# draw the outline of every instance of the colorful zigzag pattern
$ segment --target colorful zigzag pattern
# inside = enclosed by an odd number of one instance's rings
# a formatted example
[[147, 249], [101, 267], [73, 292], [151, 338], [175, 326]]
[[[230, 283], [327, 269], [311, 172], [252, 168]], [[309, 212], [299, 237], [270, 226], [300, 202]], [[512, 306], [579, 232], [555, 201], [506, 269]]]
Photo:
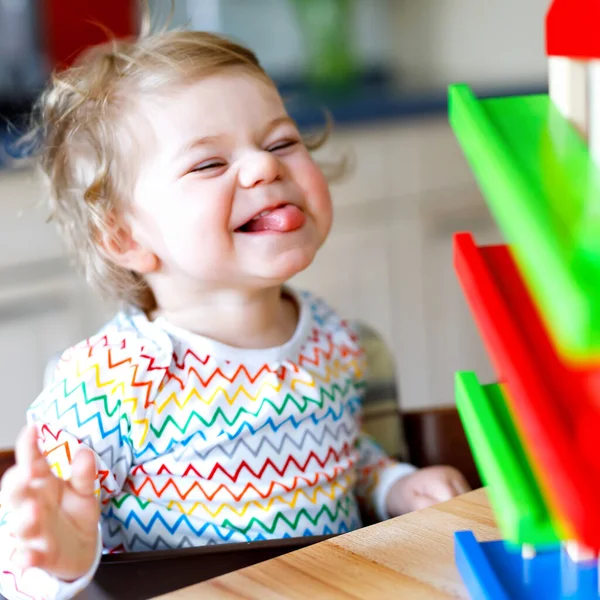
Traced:
[[[297, 298], [305, 314], [295, 343], [283, 347], [277, 360], [244, 362], [209, 352], [199, 335], [193, 342], [150, 322], [141, 314], [120, 314], [96, 336], [64, 353], [53, 382], [30, 407], [28, 418], [39, 425], [40, 441], [55, 475], [67, 479], [75, 446], [82, 443], [96, 451], [98, 468], [97, 489], [102, 505], [103, 544], [107, 552], [165, 549], [220, 543], [346, 532], [361, 526], [357, 498], [369, 503], [382, 470], [394, 465], [370, 439], [360, 433], [360, 408], [364, 382], [364, 355], [351, 328], [321, 301], [303, 293]], [[4, 594], [18, 586], [16, 572], [3, 563], [0, 587]], [[0, 524], [3, 545], [10, 529], [10, 514], [3, 514]]]

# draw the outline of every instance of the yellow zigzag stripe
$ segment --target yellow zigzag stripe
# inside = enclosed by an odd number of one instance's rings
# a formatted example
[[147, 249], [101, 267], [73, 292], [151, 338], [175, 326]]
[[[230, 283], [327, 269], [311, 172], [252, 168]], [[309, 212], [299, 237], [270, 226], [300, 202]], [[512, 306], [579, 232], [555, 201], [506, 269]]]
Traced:
[[[96, 386], [99, 389], [115, 383], [116, 379], [110, 379], [102, 382], [100, 377], [101, 369], [99, 363], [95, 362], [85, 368], [81, 369], [81, 360], [78, 360], [76, 364], [76, 374], [78, 379], [80, 379], [89, 372], [93, 372]], [[133, 396], [122, 400], [122, 407], [130, 403], [133, 405], [130, 414], [133, 415], [137, 408], [138, 398]], [[119, 380], [109, 393], [114, 394], [120, 390], [121, 394], [125, 395], [125, 380]], [[111, 369], [107, 369], [108, 371], [118, 369], [114, 367]], [[124, 365], [118, 364], [119, 368]]]
[[[236, 400], [239, 396], [243, 396], [249, 400], [255, 402], [264, 397], [264, 390], [267, 388], [277, 393], [281, 391], [283, 383], [274, 384], [268, 381], [263, 383], [255, 394], [251, 394], [243, 384], [238, 386], [234, 393], [230, 395], [226, 388], [220, 386], [214, 390], [210, 396], [205, 397], [201, 395], [196, 387], [193, 387], [183, 401], [179, 401], [176, 392], [172, 392], [165, 401], [160, 404], [157, 410], [159, 414], [163, 412], [169, 404], [174, 403], [180, 409], [184, 409], [193, 397], [197, 398], [201, 402], [209, 406], [214, 402], [216, 397], [220, 394], [225, 397], [229, 405], [233, 405]], [[326, 384], [330, 383], [333, 379], [337, 379], [341, 374], [353, 369], [360, 377], [360, 368], [357, 361], [354, 359], [346, 363], [342, 363], [338, 360], [334, 361], [333, 365], [327, 365], [325, 372], [323, 376], [315, 371], [307, 371], [311, 377], [307, 380], [299, 378], [293, 379], [291, 383], [292, 391], [296, 391], [296, 387], [302, 385], [313, 388], [316, 387], [315, 379]]]
[[[80, 379], [87, 373], [91, 371], [95, 373], [95, 377], [96, 387], [101, 388], [112, 384], [116, 381], [113, 379], [103, 382], [100, 379], [100, 367], [98, 363], [94, 363], [90, 364], [87, 368], [81, 369], [81, 360], [78, 360], [76, 364], [76, 374], [78, 379]], [[116, 387], [123, 385], [123, 383], [118, 383]]]
[[183, 402], [180, 403], [175, 392], [172, 392], [168, 397], [158, 408], [159, 415], [172, 401], [176, 404], [179, 409], [183, 409], [191, 399], [194, 396], [206, 405], [212, 404], [216, 396], [220, 393], [225, 397], [229, 405], [233, 404], [238, 396], [243, 395], [251, 401], [255, 401], [264, 397], [263, 390], [269, 388], [276, 392], [280, 392], [282, 385], [281, 381], [276, 385], [269, 382], [264, 382], [254, 396], [251, 394], [241, 384], [231, 397], [225, 388], [218, 387], [209, 397], [205, 398], [199, 393], [195, 387], [191, 390]]
[[[130, 403], [132, 404], [131, 411], [129, 414], [133, 415], [136, 412], [138, 403], [138, 398], [136, 397], [129, 397], [131, 398], [126, 398], [122, 400], [122, 404], [123, 408]], [[123, 392], [124, 394], [124, 389]]]
[[352, 488], [353, 483], [347, 481], [345, 485], [335, 482], [328, 493], [322, 486], [317, 486], [310, 496], [303, 489], [297, 490], [291, 500], [286, 500], [281, 496], [271, 497], [265, 505], [258, 501], [254, 500], [246, 503], [241, 507], [237, 508], [230, 504], [224, 503], [219, 506], [215, 511], [211, 511], [209, 507], [205, 504], [200, 502], [196, 502], [186, 511], [179, 501], [171, 501], [168, 505], [168, 509], [177, 508], [180, 512], [190, 516], [198, 509], [201, 508], [213, 518], [219, 515], [223, 510], [227, 509], [240, 517], [244, 516], [248, 509], [254, 506], [267, 513], [276, 501], [288, 506], [293, 509], [301, 496], [307, 500], [313, 505], [317, 504], [317, 497], [319, 493], [325, 496], [331, 500], [335, 500], [337, 496], [336, 491], [337, 489], [342, 496]]
[[[97, 388], [102, 388], [115, 383], [116, 379], [112, 379], [102, 382], [100, 376], [101, 369], [99, 363], [95, 362], [85, 368], [81, 368], [81, 359], [76, 362], [76, 374], [79, 379], [89, 372], [93, 372]], [[121, 404], [123, 409], [127, 408], [130, 403], [131, 405], [129, 415], [132, 416], [136, 413], [139, 400], [135, 395], [128, 398], [123, 398]], [[120, 391], [123, 396], [126, 394], [125, 385], [125, 380], [121, 379], [114, 386], [109, 393], [114, 394]], [[149, 423], [147, 419], [133, 421], [134, 424], [140, 424], [144, 425], [144, 430], [140, 443], [143, 443], [147, 435], [149, 428]], [[126, 362], [120, 364], [107, 370], [118, 370], [125, 365], [130, 365]], [[131, 382], [133, 385], [134, 372]]]
[[149, 429], [149, 420], [147, 419], [143, 419], [139, 420], [135, 420], [133, 421], [133, 425], [142, 425], [143, 427], [143, 434], [142, 432], [141, 438], [138, 443], [141, 446], [144, 442], [147, 436]]
[[63, 463], [68, 461], [69, 444], [67, 440], [58, 444], [47, 450], [45, 455], [48, 462], [51, 458], [53, 453], [55, 456], [62, 450], [63, 452], [52, 463], [47, 462], [50, 469], [59, 479], [64, 479], [63, 473], [61, 468]]
[[62, 472], [61, 466], [60, 462], [50, 463], [49, 466], [50, 470], [55, 474], [55, 476], [61, 479], [64, 479]]
[[327, 363], [325, 370], [325, 374], [321, 375], [317, 370], [312, 370], [305, 367], [306, 371], [312, 378], [308, 381], [298, 378], [292, 380], [291, 385], [292, 390], [295, 391], [296, 385], [300, 384], [315, 388], [315, 379], [325, 384], [331, 383], [332, 379], [337, 379], [342, 374], [344, 374], [351, 370], [353, 370], [359, 378], [361, 375], [361, 369], [356, 359], [343, 363], [341, 363], [337, 358], [331, 365]]

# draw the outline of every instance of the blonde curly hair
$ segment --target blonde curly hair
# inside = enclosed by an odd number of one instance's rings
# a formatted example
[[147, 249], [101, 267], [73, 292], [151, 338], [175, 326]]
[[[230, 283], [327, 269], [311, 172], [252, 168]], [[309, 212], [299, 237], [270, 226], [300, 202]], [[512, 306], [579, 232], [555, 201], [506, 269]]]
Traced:
[[[274, 85], [252, 51], [226, 38], [205, 32], [176, 30], [150, 33], [147, 27], [136, 40], [114, 40], [92, 48], [80, 56], [70, 68], [53, 74], [34, 111], [33, 127], [27, 137], [38, 140], [36, 152], [48, 188], [51, 217], [57, 224], [70, 249], [80, 259], [87, 282], [103, 295], [138, 307], [149, 313], [156, 308], [156, 301], [151, 289], [141, 275], [118, 266], [111, 262], [103, 251], [100, 241], [110, 225], [122, 215], [128, 196], [133, 188], [132, 160], [127, 155], [136, 151], [136, 139], [131, 117], [136, 98], [143, 94], [159, 92], [167, 86], [183, 85], [231, 68], [241, 69]], [[310, 150], [317, 149], [325, 139], [326, 134], [306, 143]]]

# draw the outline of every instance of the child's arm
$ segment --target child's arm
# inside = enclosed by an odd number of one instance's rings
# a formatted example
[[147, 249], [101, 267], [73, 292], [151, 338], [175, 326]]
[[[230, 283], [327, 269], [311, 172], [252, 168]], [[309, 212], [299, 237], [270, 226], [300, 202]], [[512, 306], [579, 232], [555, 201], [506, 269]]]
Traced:
[[[357, 438], [356, 447], [359, 458], [357, 466], [357, 496], [366, 512], [382, 520], [426, 507], [469, 490], [469, 486], [462, 474], [452, 467], [442, 466], [419, 469], [409, 464], [399, 462], [390, 458], [369, 435], [363, 433]], [[369, 370], [380, 373], [377, 378], [381, 379], [382, 375], [393, 378], [393, 361], [392, 356], [378, 334], [363, 324], [354, 323], [350, 326], [352, 345], [357, 357], [357, 366], [356, 376], [359, 383], [368, 379], [366, 375]]]
[[410, 511], [419, 510], [440, 502], [444, 502], [456, 496], [470, 491], [470, 487], [464, 476], [458, 470], [453, 467], [441, 465], [423, 468], [394, 482], [387, 493], [386, 502], [387, 511], [392, 516], [398, 516]]
[[357, 496], [367, 510], [381, 520], [396, 516], [440, 502], [470, 490], [469, 486], [462, 474], [452, 467], [440, 466], [418, 469], [410, 464], [398, 462], [388, 456], [371, 437], [363, 433], [357, 439], [357, 448], [359, 455], [357, 489]]
[[[146, 364], [149, 359], [122, 347], [83, 348], [74, 349], [62, 359], [53, 382], [30, 408], [27, 419], [37, 430], [39, 452], [44, 455], [52, 474], [48, 474], [37, 460], [34, 436], [20, 441], [21, 452], [16, 464], [7, 474], [0, 496], [0, 507], [0, 592], [10, 600], [21, 598], [63, 599], [72, 597], [92, 579], [100, 558], [101, 544], [98, 528], [99, 506], [105, 505], [124, 485], [132, 463], [132, 440], [146, 431], [139, 414], [145, 410], [149, 395], [155, 387], [155, 374], [148, 375]], [[81, 447], [92, 449], [94, 461], [94, 507], [90, 504], [87, 484], [89, 465]], [[28, 481], [28, 473], [35, 462], [38, 472]], [[81, 471], [79, 479], [73, 469]], [[90, 562], [91, 544], [94, 548]], [[64, 581], [78, 577], [74, 582]]]
[[381, 447], [375, 442], [373, 438], [365, 433], [360, 433], [356, 443], [359, 459], [357, 466], [357, 480], [356, 493], [361, 504], [368, 513], [374, 515], [379, 520], [385, 520], [391, 516], [387, 509], [387, 497], [394, 484], [400, 479], [418, 470], [415, 466], [405, 463], [401, 463], [389, 457]]

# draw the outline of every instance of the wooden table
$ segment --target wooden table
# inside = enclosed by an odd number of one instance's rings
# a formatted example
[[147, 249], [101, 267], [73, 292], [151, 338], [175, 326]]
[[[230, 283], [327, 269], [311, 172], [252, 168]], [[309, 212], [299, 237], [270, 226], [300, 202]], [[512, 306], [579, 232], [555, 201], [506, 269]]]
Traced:
[[453, 598], [468, 598], [454, 563], [453, 533], [458, 530], [471, 529], [481, 542], [500, 538], [484, 489], [480, 489], [436, 506], [387, 521], [318, 544], [175, 592], [160, 596], [160, 600], [195, 600], [199, 598], [265, 600], [280, 598], [300, 599], [347, 598], [383, 599], [416, 598], [423, 600], [433, 600]]

